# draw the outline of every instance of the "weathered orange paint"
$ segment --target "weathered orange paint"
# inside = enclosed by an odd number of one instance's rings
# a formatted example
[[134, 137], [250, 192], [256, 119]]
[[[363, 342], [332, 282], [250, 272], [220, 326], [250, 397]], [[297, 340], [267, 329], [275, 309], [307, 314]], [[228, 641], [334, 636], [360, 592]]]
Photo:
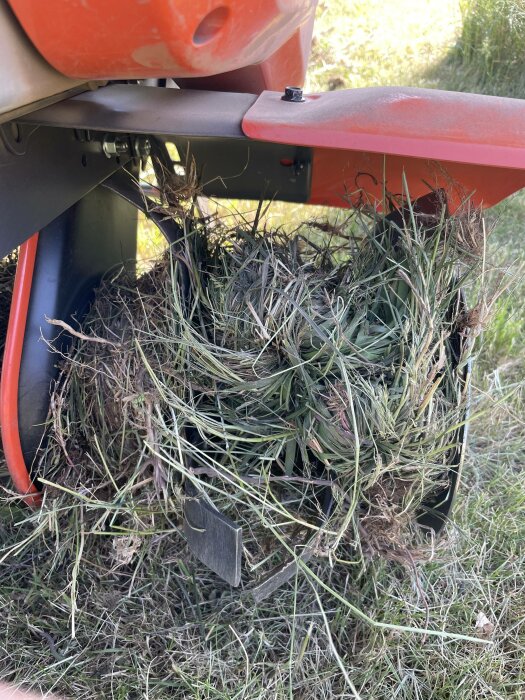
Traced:
[[382, 208], [385, 193], [395, 196], [407, 195], [404, 180], [411, 200], [437, 189], [445, 190], [450, 213], [467, 201], [477, 207], [488, 208], [498, 203], [511, 194], [525, 187], [525, 170], [470, 164], [449, 162], [420, 158], [365, 152], [315, 148], [313, 158], [311, 188], [309, 203], [329, 206], [344, 207], [369, 205], [378, 211]]
[[310, 51], [313, 26], [313, 15], [310, 21], [304, 24], [293, 34], [291, 38], [263, 62], [220, 74], [199, 78], [187, 78], [177, 79], [177, 83], [180, 87], [229, 92], [244, 92], [258, 94], [266, 90], [283, 91], [287, 85], [303, 85], [305, 78]]
[[26, 504], [37, 507], [41, 501], [41, 494], [31, 478], [25, 463], [20, 442], [18, 412], [19, 377], [23, 346], [38, 240], [38, 232], [20, 246], [18, 262], [15, 278], [3, 359], [0, 389], [0, 420], [3, 449], [6, 463], [16, 490], [21, 494]]
[[403, 193], [403, 177], [407, 181], [411, 197], [415, 198], [437, 187], [446, 189], [452, 210], [467, 198], [477, 205], [488, 207], [525, 186], [525, 100], [411, 88], [365, 88], [305, 96], [304, 103], [282, 102], [280, 93], [264, 92], [247, 112], [241, 127], [248, 137], [264, 141], [299, 145], [314, 148], [310, 202], [335, 206], [348, 206], [365, 202], [379, 208], [385, 191], [395, 194]]
[[297, 42], [303, 27], [311, 28], [317, 0], [165, 0], [47, 0], [41, 3], [30, 0], [9, 0], [10, 5], [28, 36], [46, 60], [60, 72], [71, 77], [87, 79], [178, 77], [194, 78], [221, 74], [262, 63], [276, 54], [288, 41], [288, 47], [281, 65], [272, 60], [261, 70], [268, 73], [267, 87], [281, 88], [275, 81], [275, 71], [279, 82], [289, 82], [290, 61], [294, 71], [298, 65], [306, 66], [301, 52], [309, 41], [298, 47]]

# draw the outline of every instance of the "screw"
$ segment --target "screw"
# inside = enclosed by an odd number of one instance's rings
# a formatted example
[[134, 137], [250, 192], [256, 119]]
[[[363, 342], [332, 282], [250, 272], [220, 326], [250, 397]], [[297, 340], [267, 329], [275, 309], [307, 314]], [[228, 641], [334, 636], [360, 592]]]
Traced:
[[105, 136], [103, 143], [103, 150], [106, 156], [106, 157], [110, 158], [114, 155], [118, 156], [124, 154], [128, 153], [130, 148], [129, 141], [127, 137], [111, 137]]
[[292, 102], [297, 103], [304, 102], [303, 91], [301, 87], [293, 86], [287, 86], [285, 88], [283, 96], [280, 98], [284, 101]]
[[142, 158], [146, 158], [150, 155], [151, 151], [151, 142], [147, 137], [143, 136], [138, 136], [133, 139], [133, 152], [136, 157]]

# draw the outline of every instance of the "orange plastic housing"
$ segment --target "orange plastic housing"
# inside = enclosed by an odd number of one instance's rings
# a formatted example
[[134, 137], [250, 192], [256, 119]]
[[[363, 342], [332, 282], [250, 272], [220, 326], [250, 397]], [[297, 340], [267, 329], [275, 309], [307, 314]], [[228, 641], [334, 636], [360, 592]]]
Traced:
[[348, 90], [307, 95], [302, 103], [284, 102], [280, 93], [264, 92], [246, 113], [242, 122], [243, 133], [250, 138], [274, 143], [293, 144], [312, 148], [313, 154], [310, 203], [332, 206], [355, 206], [370, 204], [376, 208], [383, 199], [385, 190], [394, 195], [404, 192], [404, 179], [408, 183], [411, 198], [415, 199], [435, 189], [445, 189], [449, 206], [452, 211], [468, 199], [477, 206], [490, 207], [525, 186], [525, 100], [415, 88], [383, 87]]
[[41, 503], [41, 494], [33, 482], [26, 466], [20, 440], [18, 412], [19, 407], [18, 402], [19, 378], [26, 323], [31, 291], [32, 280], [38, 243], [38, 232], [20, 246], [18, 262], [15, 279], [3, 359], [0, 390], [0, 415], [2, 442], [5, 460], [15, 487], [27, 505], [36, 506]]
[[[149, 78], [167, 77], [180, 78], [197, 78], [226, 73], [269, 62], [259, 73], [264, 76], [263, 87], [281, 90], [287, 82], [304, 74], [316, 0], [44, 0], [9, 0], [10, 5], [27, 34], [41, 54], [56, 69], [68, 77], [88, 79]], [[285, 46], [284, 56], [277, 53]]]

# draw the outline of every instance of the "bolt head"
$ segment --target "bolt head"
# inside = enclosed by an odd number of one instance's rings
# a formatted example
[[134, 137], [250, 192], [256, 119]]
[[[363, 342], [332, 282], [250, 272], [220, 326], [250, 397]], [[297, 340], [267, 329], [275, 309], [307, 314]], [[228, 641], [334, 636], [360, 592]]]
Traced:
[[113, 155], [117, 156], [129, 153], [129, 142], [127, 137], [111, 137], [105, 136], [103, 143], [103, 150], [106, 156], [110, 159]]
[[134, 155], [143, 158], [147, 158], [151, 153], [151, 143], [148, 138], [143, 136], [139, 136], [134, 139], [133, 144]]
[[284, 95], [280, 98], [285, 101], [298, 103], [300, 102], [304, 102], [305, 100], [303, 96], [303, 91], [301, 87], [293, 86], [287, 86], [284, 91]]

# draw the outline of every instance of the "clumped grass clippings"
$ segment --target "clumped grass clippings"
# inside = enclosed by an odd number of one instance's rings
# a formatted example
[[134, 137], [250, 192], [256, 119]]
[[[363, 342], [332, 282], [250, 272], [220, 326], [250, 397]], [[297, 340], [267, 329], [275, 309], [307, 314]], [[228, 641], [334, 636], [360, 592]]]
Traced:
[[[14, 505], [3, 503], [0, 521], [0, 593], [3, 609], [1, 678], [72, 697], [163, 698], [369, 698], [420, 698], [519, 697], [524, 631], [522, 619], [523, 588], [517, 585], [524, 562], [520, 544], [524, 534], [519, 476], [510, 465], [518, 463], [524, 447], [519, 394], [502, 406], [499, 395], [509, 393], [498, 382], [475, 396], [475, 413], [489, 406], [492, 414], [480, 430], [485, 439], [474, 451], [457, 512], [457, 526], [449, 528], [445, 542], [435, 545], [432, 561], [412, 567], [388, 557], [355, 558], [355, 565], [320, 557], [309, 562], [309, 576], [300, 571], [294, 580], [258, 606], [189, 557], [179, 533], [181, 488], [178, 480], [154, 470], [171, 466], [145, 451], [146, 469], [136, 477], [132, 456], [110, 475], [105, 465], [122, 441], [123, 430], [112, 435], [109, 426], [101, 422], [96, 442], [90, 432], [81, 441], [78, 426], [72, 419], [65, 435], [70, 463], [56, 461], [55, 478], [67, 491], [49, 488], [43, 510], [33, 514]], [[105, 342], [79, 342], [66, 369], [69, 391], [79, 391], [91, 381], [93, 404], [78, 416], [85, 423], [87, 410], [100, 411], [101, 401], [109, 421], [123, 409], [114, 369], [127, 363], [133, 344], [124, 343], [134, 311], [147, 308], [150, 293], [167, 305], [176, 278], [177, 257], [166, 259], [137, 285], [108, 279], [82, 331]], [[491, 643], [491, 647], [371, 626], [333, 596], [334, 592], [379, 623], [461, 632]], [[121, 452], [130, 456], [137, 445], [145, 446], [144, 416], [150, 415], [146, 400], [156, 385], [148, 372], [143, 376], [144, 392], [127, 412], [130, 439]], [[149, 358], [158, 330], [157, 312], [142, 315], [144, 327], [132, 336]], [[164, 367], [163, 380], [172, 377], [173, 367], [160, 354], [153, 368]], [[481, 612], [495, 628], [489, 635], [475, 626]], [[63, 418], [71, 413], [57, 392], [55, 409]], [[257, 535], [262, 532], [251, 509], [247, 515]], [[494, 448], [503, 432], [508, 437], [495, 458]], [[159, 312], [170, 329], [177, 320]], [[98, 455], [103, 443], [110, 457]], [[209, 484], [227, 488], [214, 477]], [[490, 547], [486, 541], [487, 522], [490, 526]]]
[[[109, 522], [123, 502], [89, 500], [89, 490], [48, 500], [43, 510], [33, 514], [4, 499], [0, 506], [0, 542], [4, 559], [0, 566], [0, 600], [2, 605], [0, 677], [32, 687], [55, 691], [68, 698], [209, 698], [258, 700], [351, 698], [351, 694], [331, 653], [320, 609], [306, 577], [300, 576], [258, 607], [250, 604], [198, 564], [190, 560], [181, 540], [170, 531], [139, 535], [142, 544], [129, 564], [119, 565], [117, 542], [136, 535], [95, 535], [90, 523], [110, 510]], [[455, 643], [369, 627], [322, 590], [318, 590], [334, 644], [360, 697], [380, 700], [472, 700], [522, 700], [525, 688], [525, 564], [524, 423], [523, 284], [522, 280], [499, 307], [482, 345], [482, 362], [477, 361], [472, 411], [483, 416], [473, 421], [464, 477], [453, 519], [431, 561], [418, 563], [416, 572], [379, 556], [352, 571], [321, 559], [310, 562], [312, 570], [374, 619], [416, 626], [425, 624], [428, 609], [433, 627], [479, 635], [476, 622], [481, 611], [494, 626], [489, 646]], [[460, 60], [444, 61], [431, 81], [420, 72], [452, 43], [455, 3], [418, 3], [330, 2], [322, 10], [317, 26], [325, 26], [321, 56], [310, 72], [313, 89], [327, 89], [326, 73], [344, 79], [346, 88], [375, 84], [408, 84], [523, 96], [520, 71], [509, 70], [512, 81], [491, 80]], [[488, 257], [505, 270], [509, 259], [523, 259], [525, 201], [522, 193], [499, 206]], [[71, 581], [82, 532], [84, 544], [76, 581], [76, 639], [71, 640]], [[520, 37], [515, 37], [504, 59], [514, 67]]]
[[[70, 639], [70, 574], [76, 551], [71, 536], [85, 507], [80, 505], [67, 513], [35, 513], [3, 507], [1, 536], [2, 548], [31, 535], [40, 523], [45, 536], [36, 538], [18, 557], [11, 557], [0, 566], [0, 587], [3, 610], [1, 677], [62, 693], [64, 697], [173, 698], [232, 698], [263, 699], [352, 697], [331, 654], [320, 608], [308, 580], [302, 576], [256, 607], [200, 566], [189, 561], [179, 539], [169, 534], [143, 539], [142, 550], [129, 565], [112, 566], [112, 540], [87, 534], [77, 585], [77, 637]], [[392, 562], [375, 558], [366, 574], [349, 577], [341, 567], [330, 568], [324, 560], [311, 563], [315, 572], [376, 618], [424, 625], [426, 600], [434, 624], [441, 629], [460, 629], [477, 636], [476, 621], [480, 610], [496, 625], [488, 647], [370, 629], [319, 589], [323, 610], [329, 622], [332, 639], [361, 698], [377, 699], [431, 697], [439, 700], [480, 698], [519, 698], [522, 687], [525, 629], [523, 622], [523, 551], [522, 476], [510, 464], [514, 458], [523, 459], [523, 432], [516, 418], [497, 405], [483, 426], [484, 442], [474, 449], [459, 500], [456, 525], [449, 530], [446, 545], [438, 549], [432, 562], [419, 566], [417, 579]], [[513, 436], [495, 460], [493, 451], [502, 431]]]
[[[318, 225], [304, 225], [292, 236], [240, 226], [226, 230], [217, 225], [209, 229], [185, 217], [185, 240], [135, 283], [119, 274], [105, 283], [64, 367], [63, 376], [52, 399], [53, 417], [49, 443], [41, 458], [42, 474], [60, 490], [93, 508], [92, 532], [121, 534], [129, 538], [120, 550], [140, 549], [139, 538], [168, 530], [178, 538], [187, 481], [204, 498], [243, 526], [245, 536], [243, 587], [247, 588], [312, 541], [317, 555], [353, 570], [377, 555], [410, 565], [428, 554], [428, 543], [418, 530], [415, 519], [434, 494], [446, 486], [450, 456], [456, 445], [465, 410], [464, 368], [470, 351], [468, 318], [460, 300], [459, 289], [477, 273], [479, 242], [466, 218], [441, 215], [428, 220], [407, 207], [402, 224], [381, 222], [357, 213], [351, 223], [319, 242]], [[454, 356], [451, 337], [463, 338], [461, 356]]]

